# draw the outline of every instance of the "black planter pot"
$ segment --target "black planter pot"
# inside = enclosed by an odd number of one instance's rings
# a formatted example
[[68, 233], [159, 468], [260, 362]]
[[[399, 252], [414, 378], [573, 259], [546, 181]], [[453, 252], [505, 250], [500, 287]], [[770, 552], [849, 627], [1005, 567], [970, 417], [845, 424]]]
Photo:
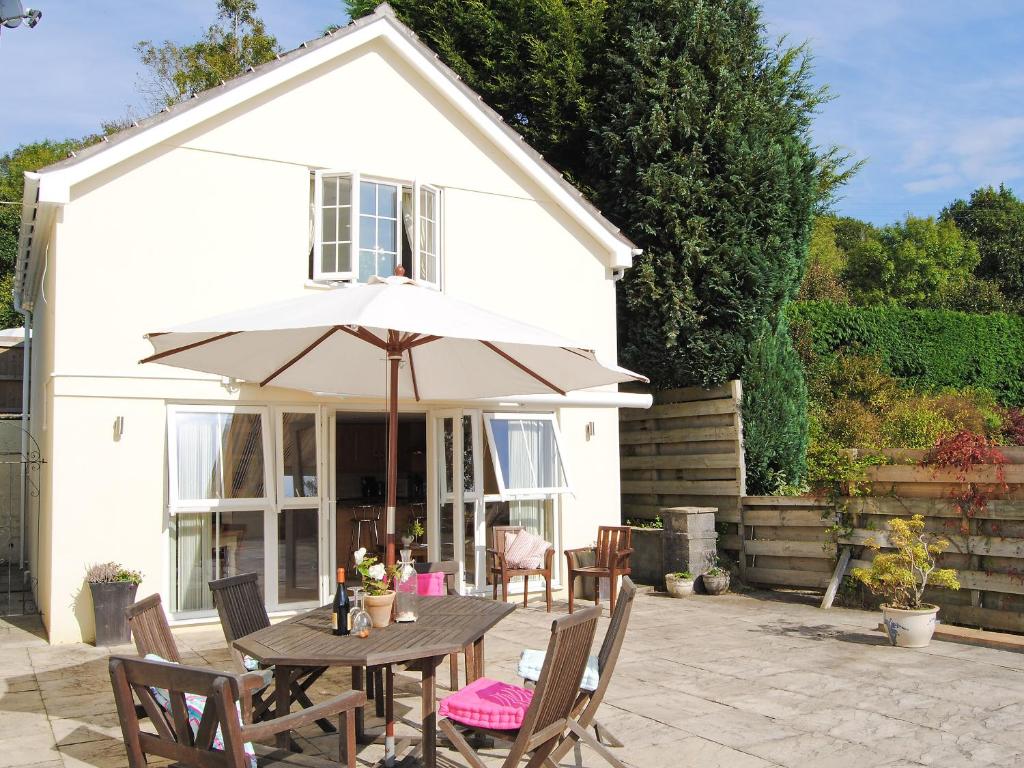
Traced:
[[125, 610], [134, 603], [138, 585], [130, 582], [119, 582], [89, 583], [94, 607], [94, 615], [96, 635], [95, 646], [121, 645], [130, 642], [130, 631]]

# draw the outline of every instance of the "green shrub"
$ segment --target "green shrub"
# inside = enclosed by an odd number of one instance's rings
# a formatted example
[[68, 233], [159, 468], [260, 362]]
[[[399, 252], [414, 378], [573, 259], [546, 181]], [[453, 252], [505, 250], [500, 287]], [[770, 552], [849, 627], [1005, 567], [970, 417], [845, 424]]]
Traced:
[[888, 411], [882, 425], [883, 447], [923, 449], [932, 447], [941, 438], [957, 431], [957, 425], [936, 406], [935, 398], [926, 396], [916, 397], [910, 396], [896, 402]]
[[1024, 318], [1000, 313], [978, 315], [942, 310], [914, 310], [893, 306], [860, 307], [826, 302], [799, 302], [788, 305], [787, 314], [792, 325], [809, 336], [804, 341], [809, 356], [820, 362], [837, 353], [877, 356], [883, 362], [885, 371], [900, 380], [903, 385], [926, 391], [973, 388], [990, 390], [1001, 405], [1024, 405]]
[[743, 375], [744, 399], [742, 407], [748, 494], [773, 494], [781, 485], [798, 485], [804, 480], [807, 439], [807, 393], [802, 368], [790, 340], [788, 329], [784, 322], [778, 330], [765, 332], [752, 346]]

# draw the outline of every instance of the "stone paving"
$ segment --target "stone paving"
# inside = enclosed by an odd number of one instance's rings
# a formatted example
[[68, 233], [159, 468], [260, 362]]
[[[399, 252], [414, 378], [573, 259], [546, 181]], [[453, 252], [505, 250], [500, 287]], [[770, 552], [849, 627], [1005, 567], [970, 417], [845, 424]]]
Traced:
[[[634, 768], [758, 768], [762, 766], [939, 766], [943, 768], [1024, 765], [1024, 654], [942, 642], [921, 650], [893, 649], [873, 630], [877, 614], [839, 609], [826, 612], [774, 594], [756, 593], [672, 600], [657, 594], [639, 595], [626, 643], [600, 719], [626, 744], [615, 753]], [[84, 645], [48, 646], [35, 622], [0, 622], [0, 767], [69, 768], [116, 768], [127, 765], [106, 671], [106, 650]], [[488, 675], [514, 682], [515, 661], [522, 646], [544, 647], [551, 620], [540, 606], [518, 610], [487, 635]], [[218, 627], [176, 629], [175, 634], [187, 661], [227, 667], [229, 658]], [[399, 675], [396, 712], [416, 720], [418, 691], [414, 676]], [[306, 750], [337, 756], [337, 740], [314, 729], [298, 737]], [[347, 673], [329, 674], [313, 688], [314, 700], [347, 687]], [[360, 765], [375, 765], [381, 758], [380, 748], [371, 746], [360, 753]], [[441, 748], [440, 765], [463, 765], [457, 753]], [[583, 766], [604, 766], [595, 754], [583, 750]], [[484, 752], [487, 765], [499, 765], [497, 749]], [[448, 680], [444, 663], [438, 680]], [[572, 752], [562, 764], [574, 765]]]

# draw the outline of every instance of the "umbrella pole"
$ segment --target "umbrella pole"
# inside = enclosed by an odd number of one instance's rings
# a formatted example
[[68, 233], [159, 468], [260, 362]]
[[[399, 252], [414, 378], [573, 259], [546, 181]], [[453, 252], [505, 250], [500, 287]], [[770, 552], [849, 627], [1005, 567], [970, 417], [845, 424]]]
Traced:
[[388, 354], [389, 369], [388, 442], [386, 500], [386, 545], [385, 564], [390, 567], [396, 563], [395, 541], [396, 535], [397, 475], [398, 407], [398, 377], [401, 352], [393, 352], [389, 349]]

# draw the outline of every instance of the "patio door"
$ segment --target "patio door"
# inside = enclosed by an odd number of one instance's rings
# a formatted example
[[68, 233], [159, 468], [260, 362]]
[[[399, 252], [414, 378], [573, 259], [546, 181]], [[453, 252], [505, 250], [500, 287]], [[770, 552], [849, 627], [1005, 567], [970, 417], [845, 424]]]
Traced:
[[317, 406], [285, 406], [275, 410], [278, 503], [276, 509], [274, 546], [268, 558], [267, 590], [268, 604], [282, 609], [299, 608], [322, 604], [326, 580], [323, 564], [327, 562], [325, 548], [330, 521], [326, 501], [328, 497], [325, 483], [322, 409]]
[[482, 590], [485, 581], [486, 546], [483, 527], [483, 496], [481, 438], [481, 417], [479, 411], [463, 410], [435, 412], [434, 419], [435, 450], [437, 473], [436, 489], [438, 502], [436, 516], [431, 522], [430, 558], [445, 561], [455, 560], [461, 565], [463, 592]]

